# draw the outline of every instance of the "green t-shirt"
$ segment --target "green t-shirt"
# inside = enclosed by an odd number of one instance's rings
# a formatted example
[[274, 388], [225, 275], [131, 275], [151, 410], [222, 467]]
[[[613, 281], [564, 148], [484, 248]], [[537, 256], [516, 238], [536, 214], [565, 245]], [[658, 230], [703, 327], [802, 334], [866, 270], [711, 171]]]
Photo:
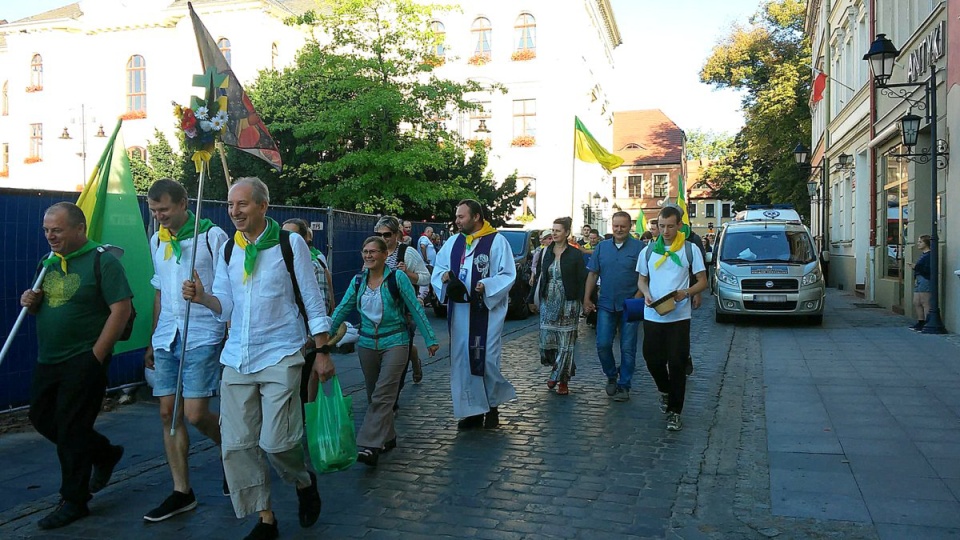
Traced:
[[44, 278], [42, 289], [44, 293], [41, 307], [36, 315], [39, 354], [38, 362], [44, 364], [56, 364], [92, 350], [110, 313], [109, 305], [133, 296], [122, 266], [114, 256], [107, 252], [100, 254], [101, 276], [101, 287], [98, 291], [93, 265], [97, 252], [93, 250], [67, 262], [67, 274], [62, 273], [60, 265], [56, 264], [49, 268]]

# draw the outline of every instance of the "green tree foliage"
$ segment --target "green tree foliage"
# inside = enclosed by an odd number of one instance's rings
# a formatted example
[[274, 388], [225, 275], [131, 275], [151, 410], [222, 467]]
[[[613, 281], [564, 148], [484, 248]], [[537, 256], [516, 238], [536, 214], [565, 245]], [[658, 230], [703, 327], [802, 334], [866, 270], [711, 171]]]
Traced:
[[155, 179], [154, 172], [141, 157], [140, 153], [135, 152], [129, 155], [129, 160], [135, 189], [138, 194], [145, 194]]
[[701, 80], [718, 88], [732, 88], [743, 92], [742, 105], [746, 123], [734, 140], [729, 153], [709, 167], [704, 173], [705, 182], [717, 193], [727, 194], [740, 207], [749, 203], [792, 203], [802, 213], [809, 211], [805, 174], [796, 167], [792, 151], [798, 142], [810, 139], [810, 114], [808, 102], [810, 91], [810, 45], [803, 32], [806, 2], [802, 0], [768, 0], [746, 25], [734, 25], [729, 35], [714, 47], [700, 74]]
[[735, 138], [725, 132], [717, 133], [712, 130], [706, 131], [695, 129], [687, 133], [687, 140], [686, 147], [688, 159], [695, 160], [713, 161], [728, 155]]
[[248, 89], [250, 99], [277, 141], [285, 167], [279, 174], [238, 150], [226, 150], [232, 175], [257, 175], [269, 183], [273, 200], [312, 206], [328, 206], [369, 213], [392, 213], [415, 219], [452, 219], [453, 209], [449, 203], [464, 197], [477, 197], [503, 217], [514, 212], [498, 208], [526, 195], [504, 192], [509, 181], [498, 189], [486, 173], [486, 153], [470, 147], [456, 133], [445, 130], [442, 121], [478, 106], [466, 100], [465, 94], [483, 89], [476, 82], [460, 83], [435, 77], [429, 52], [436, 38], [428, 30], [433, 6], [425, 6], [410, 0], [321, 0], [318, 9], [288, 22], [315, 26], [324, 41], [309, 40], [299, 52], [294, 65], [282, 71], [264, 70]]

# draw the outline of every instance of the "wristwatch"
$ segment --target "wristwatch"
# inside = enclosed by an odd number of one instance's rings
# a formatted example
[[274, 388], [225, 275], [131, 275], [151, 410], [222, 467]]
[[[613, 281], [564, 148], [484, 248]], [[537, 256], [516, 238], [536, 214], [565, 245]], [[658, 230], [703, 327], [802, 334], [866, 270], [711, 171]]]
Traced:
[[318, 353], [325, 354], [329, 354], [332, 349], [331, 345], [326, 344], [316, 349]]

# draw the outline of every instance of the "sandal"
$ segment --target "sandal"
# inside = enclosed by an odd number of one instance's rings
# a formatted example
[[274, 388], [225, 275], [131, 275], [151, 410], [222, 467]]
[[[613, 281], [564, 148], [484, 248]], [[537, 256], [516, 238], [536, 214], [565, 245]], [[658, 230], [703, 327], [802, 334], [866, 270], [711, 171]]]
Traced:
[[548, 379], [546, 382], [547, 387], [548, 389], [552, 389], [556, 386], [557, 382], [556, 380]]
[[380, 450], [376, 448], [362, 447], [358, 452], [356, 460], [371, 467], [375, 467], [377, 466]]
[[556, 392], [559, 395], [568, 395], [569, 391], [567, 383], [561, 382], [560, 382]]

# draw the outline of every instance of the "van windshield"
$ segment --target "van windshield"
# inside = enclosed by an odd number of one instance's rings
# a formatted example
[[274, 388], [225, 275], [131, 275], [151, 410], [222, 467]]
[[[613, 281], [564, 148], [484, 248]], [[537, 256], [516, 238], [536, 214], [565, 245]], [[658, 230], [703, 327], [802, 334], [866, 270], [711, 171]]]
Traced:
[[737, 231], [728, 229], [723, 235], [720, 258], [721, 261], [731, 263], [753, 262], [760, 263], [780, 263], [805, 264], [815, 261], [815, 251], [809, 236], [806, 231], [794, 230], [779, 230], [769, 229], [749, 231]]

